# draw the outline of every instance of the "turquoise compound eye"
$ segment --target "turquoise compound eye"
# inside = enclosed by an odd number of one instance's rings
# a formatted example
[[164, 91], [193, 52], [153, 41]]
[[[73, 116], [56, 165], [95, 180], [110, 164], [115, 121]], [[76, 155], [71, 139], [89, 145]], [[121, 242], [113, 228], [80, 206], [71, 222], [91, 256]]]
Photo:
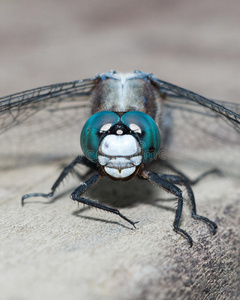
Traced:
[[102, 133], [110, 128], [111, 126], [120, 121], [120, 118], [116, 113], [108, 111], [102, 111], [93, 115], [88, 119], [83, 128], [81, 134], [80, 141], [81, 147], [83, 151], [85, 156], [91, 161], [93, 162], [97, 162], [97, 153], [101, 136]]
[[152, 118], [146, 114], [142, 112], [136, 111], [126, 112], [121, 118], [121, 121], [130, 128], [130, 129], [138, 134], [143, 152], [143, 162], [149, 162], [154, 159], [154, 158], [157, 154], [160, 148], [161, 139], [160, 134], [158, 127]]

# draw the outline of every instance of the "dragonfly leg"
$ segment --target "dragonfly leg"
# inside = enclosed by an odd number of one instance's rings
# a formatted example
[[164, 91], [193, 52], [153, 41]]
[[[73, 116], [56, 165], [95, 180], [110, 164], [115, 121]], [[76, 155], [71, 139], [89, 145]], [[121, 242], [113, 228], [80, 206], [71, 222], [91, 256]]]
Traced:
[[56, 190], [60, 184], [68, 174], [72, 171], [76, 164], [82, 164], [92, 169], [97, 169], [95, 164], [88, 160], [86, 157], [82, 156], [78, 156], [67, 166], [65, 167], [51, 188], [51, 192], [47, 193], [35, 193], [27, 194], [22, 196], [22, 207], [24, 204], [24, 202], [26, 198], [33, 197], [37, 197], [41, 196], [42, 197], [49, 198], [53, 196]]
[[170, 169], [175, 172], [179, 175], [185, 178], [189, 183], [189, 184], [194, 185], [198, 183], [198, 182], [204, 178], [209, 175], [214, 174], [221, 176], [223, 175], [222, 171], [217, 168], [213, 168], [203, 173], [196, 178], [192, 180], [186, 175], [170, 163], [166, 161], [163, 163]]
[[71, 195], [71, 199], [80, 203], [85, 204], [89, 206], [97, 208], [105, 211], [113, 213], [119, 216], [126, 221], [131, 224], [135, 229], [135, 224], [139, 222], [134, 222], [129, 219], [120, 213], [119, 210], [115, 209], [97, 202], [80, 196], [87, 191], [90, 187], [98, 182], [100, 178], [100, 177], [98, 173], [91, 176], [87, 181], [79, 186]]
[[193, 241], [190, 235], [184, 230], [179, 227], [179, 225], [182, 213], [183, 203], [182, 190], [175, 185], [171, 180], [167, 180], [165, 179], [165, 175], [152, 172], [148, 171], [143, 171], [141, 175], [144, 178], [148, 180], [155, 185], [159, 186], [167, 192], [168, 192], [174, 195], [178, 198], [178, 203], [174, 221], [173, 224], [174, 230], [188, 240], [190, 247], [192, 247]]
[[186, 189], [188, 194], [188, 199], [189, 197], [191, 207], [192, 215], [193, 218], [201, 220], [209, 225], [212, 231], [213, 236], [215, 233], [216, 235], [217, 226], [214, 222], [203, 216], [197, 214], [196, 209], [196, 204], [194, 194], [188, 180], [189, 179], [182, 176], [170, 175], [168, 175], [164, 174], [160, 176], [165, 180], [174, 184], [179, 185], [185, 186]]
[[193, 180], [191, 180], [188, 182], [192, 185], [195, 185], [196, 184], [201, 180], [207, 176], [210, 175], [215, 174], [219, 176], [222, 176], [223, 175], [222, 171], [217, 168], [212, 168], [214, 169], [211, 169], [203, 173]]

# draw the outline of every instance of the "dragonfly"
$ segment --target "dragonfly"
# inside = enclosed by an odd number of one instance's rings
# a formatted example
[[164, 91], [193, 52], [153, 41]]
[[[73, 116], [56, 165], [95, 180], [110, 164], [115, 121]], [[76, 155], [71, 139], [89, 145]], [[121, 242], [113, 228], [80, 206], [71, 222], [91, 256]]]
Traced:
[[[156, 172], [149, 169], [149, 165], [159, 159], [163, 147], [180, 151], [186, 141], [190, 131], [201, 132], [202, 136], [210, 136], [214, 141], [218, 140], [224, 144], [228, 143], [235, 146], [239, 154], [240, 120], [240, 104], [220, 101], [211, 100], [188, 90], [161, 80], [148, 73], [137, 71], [130, 73], [118, 73], [114, 70], [91, 78], [49, 85], [14, 94], [0, 98], [0, 134], [4, 137], [10, 132], [20, 128], [20, 143], [24, 131], [27, 137], [30, 128], [35, 130], [37, 139], [41, 137], [42, 131], [55, 135], [55, 131], [64, 131], [65, 127], [76, 123], [79, 132], [82, 126], [80, 137], [80, 143], [83, 154], [75, 156], [71, 163], [64, 168], [52, 186], [49, 193], [30, 193], [22, 196], [22, 206], [29, 197], [38, 197], [51, 198], [67, 175], [71, 173], [77, 165], [84, 165], [92, 171], [90, 177], [79, 185], [71, 194], [71, 200], [115, 214], [135, 227], [136, 223], [125, 216], [117, 209], [86, 197], [86, 193], [103, 178], [107, 177], [114, 181], [127, 181], [135, 177], [145, 180], [171, 194], [177, 199], [177, 206], [173, 223], [173, 230], [182, 235], [192, 247], [193, 243], [191, 236], [180, 225], [184, 201], [183, 190], [185, 190], [190, 207], [192, 217], [207, 224], [214, 235], [217, 230], [217, 224], [204, 216], [197, 214], [196, 203], [192, 186], [208, 175], [220, 172], [215, 167], [203, 173], [193, 181], [168, 161], [160, 160], [173, 174]], [[55, 126], [47, 126], [55, 120]]]

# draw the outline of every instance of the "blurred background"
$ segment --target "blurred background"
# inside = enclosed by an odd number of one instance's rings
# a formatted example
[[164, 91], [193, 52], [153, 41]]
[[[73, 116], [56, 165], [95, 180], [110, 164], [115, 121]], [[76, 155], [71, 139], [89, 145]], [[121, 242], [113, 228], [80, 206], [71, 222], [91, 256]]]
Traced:
[[240, 98], [239, 78], [240, 74], [240, 36], [239, 32], [240, 24], [240, 4], [238, 0], [225, 1], [217, 0], [208, 1], [172, 0], [165, 1], [149, 0], [116, 1], [100, 0], [83, 1], [75, 0], [64, 1], [60, 0], [44, 0], [40, 1], [24, 0], [0, 0], [0, 96], [48, 84], [91, 77], [98, 73], [106, 72], [110, 70], [125, 71], [139, 70], [152, 73], [159, 78], [195, 91], [208, 97], [218, 99], [229, 99], [233, 101]]

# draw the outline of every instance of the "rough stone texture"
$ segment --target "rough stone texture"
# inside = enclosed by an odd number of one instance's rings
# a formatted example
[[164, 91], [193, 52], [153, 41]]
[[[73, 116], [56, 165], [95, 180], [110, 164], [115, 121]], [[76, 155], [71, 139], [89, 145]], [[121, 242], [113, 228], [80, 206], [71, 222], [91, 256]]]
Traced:
[[[0, 204], [0, 298], [5, 300], [42, 299], [238, 299], [240, 294], [240, 229], [240, 176], [209, 177], [194, 187], [199, 212], [217, 222], [219, 229], [214, 238], [205, 225], [190, 218], [188, 209], [184, 210], [184, 216], [181, 226], [188, 231], [195, 242], [191, 249], [182, 237], [172, 231], [175, 202], [153, 201], [162, 196], [157, 188], [141, 181], [116, 184], [107, 181], [97, 187], [93, 194], [108, 203], [120, 208], [122, 213], [134, 220], [139, 220], [136, 231], [115, 216], [92, 209], [79, 208], [69, 198], [69, 194], [80, 182], [69, 176], [53, 201], [48, 202], [41, 199], [29, 200], [24, 208], [20, 207], [20, 195], [33, 191], [47, 191], [58, 174], [61, 165], [58, 161], [46, 160], [41, 164], [36, 164], [38, 153], [28, 158], [31, 163], [25, 164], [22, 156], [17, 167], [4, 167], [7, 162], [2, 152], [7, 146], [10, 153], [15, 141], [19, 142], [13, 152], [24, 146], [15, 133], [14, 139], [1, 137]], [[190, 89], [212, 98], [236, 101], [240, 99], [239, 74], [240, 66], [239, 1], [203, 1], [199, 2], [185, 1], [88, 1], [37, 1], [2, 1], [0, 5], [0, 61], [0, 85], [1, 95], [56, 82], [85, 78], [112, 69], [127, 71], [137, 69], [153, 73], [160, 78]], [[201, 173], [201, 168], [182, 164], [181, 170], [193, 177]], [[46, 141], [37, 144], [40, 153]], [[232, 156], [230, 151], [224, 156]]]

